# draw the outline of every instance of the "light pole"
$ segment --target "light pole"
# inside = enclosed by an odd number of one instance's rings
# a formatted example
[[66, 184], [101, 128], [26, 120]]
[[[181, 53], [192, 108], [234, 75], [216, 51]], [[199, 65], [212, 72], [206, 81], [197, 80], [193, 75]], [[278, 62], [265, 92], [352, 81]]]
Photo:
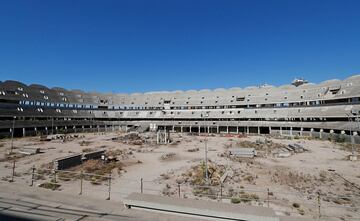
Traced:
[[[352, 154], [353, 157], [355, 155], [354, 146], [354, 138], [352, 134], [352, 124], [351, 126], [352, 120], [350, 114], [346, 114], [348, 118], [349, 124], [350, 138], [351, 142]], [[349, 113], [353, 114], [352, 112]]]
[[[355, 125], [357, 121], [358, 127], [359, 131], [360, 130], [359, 115], [359, 111], [357, 111], [351, 110], [351, 112], [352, 116], [356, 116], [356, 120], [354, 121]], [[352, 140], [352, 153], [354, 157], [355, 154], [354, 144], [355, 142], [355, 133]], [[356, 126], [355, 127], [356, 129]]]
[[[204, 152], [205, 150], [205, 175], [206, 183], [208, 184], [209, 179], [208, 174], [208, 166], [207, 161], [208, 163], [208, 159], [207, 152], [208, 154], [207, 143], [207, 136], [205, 132], [204, 136], [205, 136], [204, 140], [205, 148]], [[204, 131], [205, 129], [205, 117], [209, 116], [208, 115], [208, 114], [204, 115], [203, 114], [204, 124]]]
[[11, 142], [11, 148], [10, 153], [12, 153], [13, 149], [13, 144], [14, 132], [15, 124], [16, 116], [13, 116], [13, 123], [12, 127]]

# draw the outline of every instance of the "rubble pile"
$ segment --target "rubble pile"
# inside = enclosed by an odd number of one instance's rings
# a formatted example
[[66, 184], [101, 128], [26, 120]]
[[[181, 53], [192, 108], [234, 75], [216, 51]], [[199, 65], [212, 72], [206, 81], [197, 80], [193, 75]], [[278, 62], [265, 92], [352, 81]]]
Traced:
[[166, 153], [161, 156], [160, 159], [164, 161], [167, 160], [175, 159], [173, 158], [177, 155], [176, 154], [171, 152], [172, 153]]
[[121, 142], [125, 144], [134, 145], [143, 145], [144, 143], [148, 143], [148, 141], [150, 138], [149, 136], [143, 137], [138, 134], [140, 133], [135, 133], [129, 133], [123, 136], [117, 137], [112, 138], [113, 141], [116, 141]]
[[[188, 183], [192, 185], [204, 185], [206, 184], [205, 173], [206, 168], [204, 163], [200, 164], [192, 167], [186, 172], [181, 175], [177, 180], [178, 183]], [[208, 164], [208, 169], [209, 183], [207, 184], [214, 186], [220, 185], [221, 179], [221, 178], [224, 174], [226, 170], [225, 166], [223, 165], [218, 165], [213, 162], [209, 161]]]

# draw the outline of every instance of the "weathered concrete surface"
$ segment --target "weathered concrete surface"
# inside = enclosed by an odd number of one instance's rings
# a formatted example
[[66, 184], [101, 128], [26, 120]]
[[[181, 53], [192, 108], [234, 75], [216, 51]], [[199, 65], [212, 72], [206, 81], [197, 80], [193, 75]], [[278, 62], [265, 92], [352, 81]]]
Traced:
[[[264, 207], [259, 207], [243, 205], [238, 205], [191, 199], [169, 197], [156, 195], [133, 193], [123, 200], [125, 205], [130, 208], [136, 208], [148, 210], [155, 210], [168, 213], [189, 216], [191, 216], [209, 219], [224, 220], [235, 220], [258, 221], [272, 221], [289, 220], [285, 217], [279, 218], [272, 209]], [[306, 220], [299, 218], [295, 220]]]
[[135, 210], [127, 210], [124, 206], [122, 202], [110, 201], [74, 195], [67, 194], [57, 191], [53, 191], [40, 188], [15, 183], [11, 183], [0, 181], [0, 220], [4, 220], [8, 216], [20, 218], [19, 220], [83, 220], [87, 221], [108, 220], [135, 221], [154, 220], [165, 221], [172, 220], [177, 221], [188, 220], [190, 221], [199, 219], [186, 218], [178, 216]]

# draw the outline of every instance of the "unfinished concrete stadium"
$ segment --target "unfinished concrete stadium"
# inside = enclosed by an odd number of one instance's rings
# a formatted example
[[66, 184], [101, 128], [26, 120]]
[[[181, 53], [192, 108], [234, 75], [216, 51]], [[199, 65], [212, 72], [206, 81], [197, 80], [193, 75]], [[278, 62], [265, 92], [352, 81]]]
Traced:
[[168, 91], [128, 94], [109, 94], [52, 88], [40, 85], [28, 85], [15, 81], [0, 81], [0, 199], [0, 215], [35, 220], [251, 220], [360, 220], [360, 170], [358, 157], [360, 151], [359, 122], [360, 100], [360, 75], [355, 75], [343, 80], [329, 80], [315, 85], [300, 78], [288, 85], [279, 86], [263, 85], [255, 87], [191, 91]]
[[80, 90], [73, 90], [69, 91], [62, 88], [54, 88], [50, 89], [45, 86], [32, 84], [28, 86], [16, 81], [5, 81], [0, 83], [0, 136], [10, 136], [14, 126], [14, 136], [26, 136], [38, 133], [47, 134], [56, 133], [60, 131], [75, 132], [83, 131], [132, 130], [145, 131], [151, 129], [165, 128], [176, 132], [218, 133], [274, 134], [296, 136], [312, 136], [326, 139], [333, 134], [342, 136], [348, 141], [352, 136], [358, 144], [360, 142], [359, 135], [358, 115], [360, 108], [360, 75], [356, 75], [343, 80], [329, 80], [316, 85], [303, 80], [295, 80], [292, 84], [275, 87], [268, 85], [264, 85], [257, 87], [205, 90], [196, 91], [150, 92], [142, 94], [138, 93], [130, 94], [113, 94], [87, 93]]

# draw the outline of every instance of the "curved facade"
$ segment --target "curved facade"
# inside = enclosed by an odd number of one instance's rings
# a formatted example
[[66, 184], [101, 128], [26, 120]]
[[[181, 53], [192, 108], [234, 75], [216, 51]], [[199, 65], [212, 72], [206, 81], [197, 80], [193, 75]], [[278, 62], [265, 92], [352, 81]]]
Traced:
[[48, 134], [63, 131], [73, 132], [82, 131], [118, 130], [120, 128], [155, 128], [163, 127], [180, 132], [243, 133], [250, 133], [315, 136], [325, 138], [334, 134], [340, 134], [348, 139], [353, 136], [357, 142], [359, 129], [358, 116], [360, 108], [360, 75], [356, 75], [343, 80], [330, 80], [315, 84], [297, 81], [293, 84], [276, 87], [268, 85], [257, 87], [206, 90], [172, 91], [154, 92], [127, 94], [105, 94], [94, 92], [86, 92], [79, 90], [68, 90], [61, 88], [49, 88], [45, 86], [36, 84], [26, 85], [20, 82], [12, 81], [0, 82], [0, 134], [5, 137], [10, 134], [13, 127], [16, 136], [32, 135], [38, 133], [44, 133]]

